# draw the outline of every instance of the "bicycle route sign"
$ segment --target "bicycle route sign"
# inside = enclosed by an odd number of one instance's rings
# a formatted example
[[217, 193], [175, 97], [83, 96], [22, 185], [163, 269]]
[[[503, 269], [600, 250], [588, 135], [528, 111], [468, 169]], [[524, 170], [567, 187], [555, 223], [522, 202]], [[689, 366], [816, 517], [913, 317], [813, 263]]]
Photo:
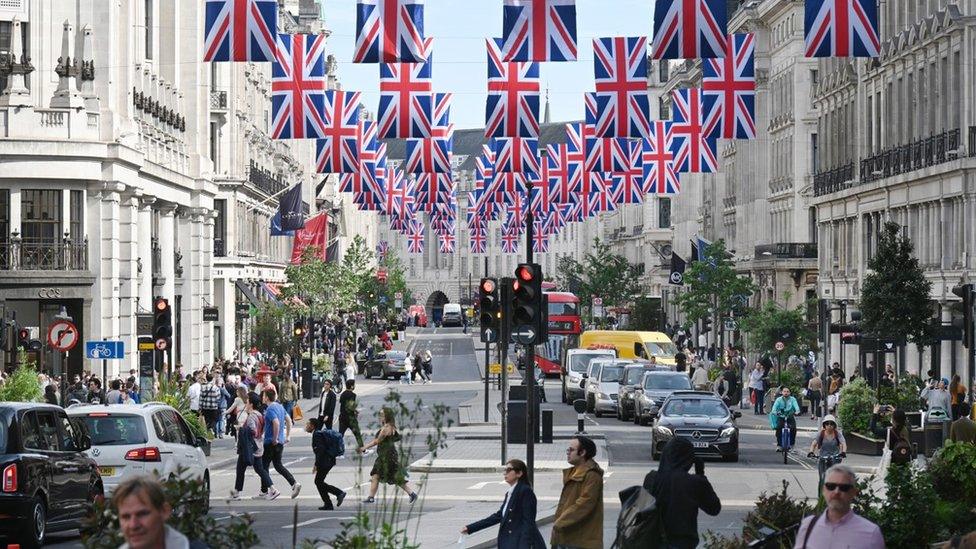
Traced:
[[124, 341], [86, 341], [85, 346], [85, 357], [89, 359], [124, 359]]

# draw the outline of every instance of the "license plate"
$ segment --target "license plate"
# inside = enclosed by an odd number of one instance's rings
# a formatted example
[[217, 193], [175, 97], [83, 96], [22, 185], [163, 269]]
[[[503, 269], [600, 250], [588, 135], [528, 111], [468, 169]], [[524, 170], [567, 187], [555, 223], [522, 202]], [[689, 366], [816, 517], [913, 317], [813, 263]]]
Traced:
[[99, 467], [98, 469], [101, 476], [114, 476], [115, 474], [115, 468], [113, 467]]
[[696, 448], [707, 448], [709, 447], [709, 443], [705, 442], [693, 442], [693, 447]]

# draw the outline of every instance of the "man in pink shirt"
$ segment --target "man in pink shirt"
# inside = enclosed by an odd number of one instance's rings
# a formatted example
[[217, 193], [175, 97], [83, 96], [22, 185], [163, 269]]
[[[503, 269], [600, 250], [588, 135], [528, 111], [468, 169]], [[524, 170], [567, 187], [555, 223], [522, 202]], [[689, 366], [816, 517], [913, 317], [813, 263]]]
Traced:
[[794, 549], [884, 549], [885, 545], [880, 529], [877, 525], [853, 512], [851, 508], [854, 499], [858, 493], [855, 473], [847, 466], [838, 464], [830, 468], [826, 473], [824, 478], [823, 495], [827, 503], [827, 510], [819, 515], [806, 517], [802, 522], [798, 532]]

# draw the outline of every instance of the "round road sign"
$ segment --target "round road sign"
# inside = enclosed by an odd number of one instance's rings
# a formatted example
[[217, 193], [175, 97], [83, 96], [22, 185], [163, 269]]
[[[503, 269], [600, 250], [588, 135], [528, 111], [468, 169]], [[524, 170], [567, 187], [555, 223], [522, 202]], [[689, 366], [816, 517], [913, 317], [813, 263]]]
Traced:
[[781, 341], [777, 341], [775, 344], [775, 349], [778, 351], [783, 351], [785, 348], [785, 344]]
[[56, 321], [50, 325], [47, 336], [49, 346], [59, 351], [64, 352], [71, 350], [77, 344], [79, 339], [79, 335], [77, 327], [70, 321], [61, 319]]

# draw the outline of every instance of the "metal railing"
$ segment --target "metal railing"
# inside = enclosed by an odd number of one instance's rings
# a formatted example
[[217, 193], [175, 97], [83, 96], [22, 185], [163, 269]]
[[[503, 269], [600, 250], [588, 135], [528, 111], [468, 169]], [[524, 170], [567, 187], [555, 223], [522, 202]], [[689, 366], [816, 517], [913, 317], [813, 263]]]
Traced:
[[249, 167], [249, 175], [248, 180], [260, 190], [269, 195], [274, 195], [285, 189], [287, 184], [280, 174], [275, 174], [259, 167], [251, 160]]
[[227, 110], [228, 96], [227, 91], [215, 90], [210, 91], [210, 107], [214, 110]]
[[214, 257], [225, 257], [226, 253], [223, 239], [218, 238], [214, 240]]
[[13, 238], [9, 240], [0, 241], [0, 270], [53, 270], [58, 271], [81, 270], [88, 270], [88, 243], [87, 238], [82, 241], [73, 241], [69, 239], [54, 241], [43, 239], [31, 239]]
[[760, 260], [773, 258], [786, 259], [816, 259], [818, 256], [817, 243], [774, 243], [776, 244], [760, 245], [755, 246], [755, 259]]
[[820, 196], [842, 190], [852, 186], [854, 174], [854, 164], [852, 163], [831, 170], [819, 173], [814, 175], [813, 180], [814, 192], [815, 196]]

